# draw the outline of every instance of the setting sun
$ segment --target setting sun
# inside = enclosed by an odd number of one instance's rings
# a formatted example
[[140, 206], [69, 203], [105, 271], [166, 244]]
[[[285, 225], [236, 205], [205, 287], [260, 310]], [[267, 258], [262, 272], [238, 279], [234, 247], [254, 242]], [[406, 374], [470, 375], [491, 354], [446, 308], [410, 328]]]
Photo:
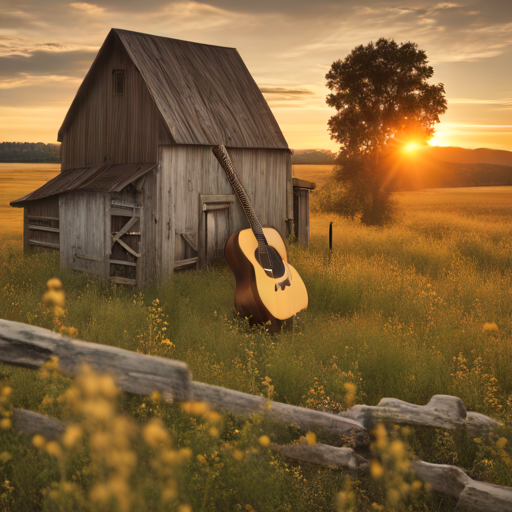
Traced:
[[411, 142], [407, 144], [406, 144], [403, 149], [407, 152], [411, 152], [419, 148], [419, 145], [415, 142]]

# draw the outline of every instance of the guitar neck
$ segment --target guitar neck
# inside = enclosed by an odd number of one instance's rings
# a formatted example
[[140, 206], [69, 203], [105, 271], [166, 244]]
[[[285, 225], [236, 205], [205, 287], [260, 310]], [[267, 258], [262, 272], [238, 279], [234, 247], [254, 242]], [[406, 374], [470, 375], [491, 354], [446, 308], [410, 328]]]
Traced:
[[266, 239], [260, 222], [249, 199], [248, 195], [242, 184], [226, 149], [223, 145], [213, 147], [213, 152], [226, 174], [227, 178], [233, 189], [240, 203], [253, 232], [258, 242], [260, 252], [267, 253], [267, 248], [268, 244]]

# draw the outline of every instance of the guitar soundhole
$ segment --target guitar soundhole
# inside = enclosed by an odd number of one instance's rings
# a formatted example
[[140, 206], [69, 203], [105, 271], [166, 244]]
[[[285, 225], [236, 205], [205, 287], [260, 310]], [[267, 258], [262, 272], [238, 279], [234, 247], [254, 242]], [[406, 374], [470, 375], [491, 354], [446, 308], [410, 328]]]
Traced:
[[[280, 255], [274, 247], [268, 246], [267, 249], [270, 261], [271, 261], [271, 266], [274, 280], [283, 276], [285, 272], [285, 268], [284, 264]], [[259, 247], [255, 251], [255, 257], [261, 266], [261, 261], [259, 251]]]

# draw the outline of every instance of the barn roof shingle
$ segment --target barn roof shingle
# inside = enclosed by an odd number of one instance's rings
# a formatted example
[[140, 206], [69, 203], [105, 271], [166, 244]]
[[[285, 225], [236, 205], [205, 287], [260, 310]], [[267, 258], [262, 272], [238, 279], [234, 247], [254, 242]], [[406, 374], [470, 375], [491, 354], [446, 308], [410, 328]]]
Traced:
[[23, 207], [27, 202], [52, 196], [66, 192], [81, 190], [115, 192], [119, 192], [126, 186], [153, 169], [157, 165], [153, 163], [134, 163], [130, 164], [120, 164], [116, 165], [108, 164], [97, 166], [85, 167], [69, 169], [62, 172], [39, 188], [23, 197], [10, 202], [10, 205], [16, 207]]
[[97, 58], [80, 87], [57, 137], [62, 140], [64, 133], [70, 125], [80, 99], [87, 91], [87, 86], [94, 77], [94, 67], [101, 54], [107, 52], [113, 37], [118, 38], [141, 75], [176, 144], [215, 145], [223, 144], [228, 147], [288, 149], [288, 145], [264, 97], [236, 49], [196, 43], [117, 29], [112, 29], [99, 52]]

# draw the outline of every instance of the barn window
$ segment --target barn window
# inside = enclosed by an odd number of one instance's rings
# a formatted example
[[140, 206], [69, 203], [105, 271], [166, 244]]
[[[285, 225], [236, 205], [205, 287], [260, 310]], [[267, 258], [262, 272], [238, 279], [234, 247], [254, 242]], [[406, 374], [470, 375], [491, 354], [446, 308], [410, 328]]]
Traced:
[[125, 72], [124, 70], [113, 70], [113, 81], [114, 95], [117, 96], [121, 96], [124, 94]]

